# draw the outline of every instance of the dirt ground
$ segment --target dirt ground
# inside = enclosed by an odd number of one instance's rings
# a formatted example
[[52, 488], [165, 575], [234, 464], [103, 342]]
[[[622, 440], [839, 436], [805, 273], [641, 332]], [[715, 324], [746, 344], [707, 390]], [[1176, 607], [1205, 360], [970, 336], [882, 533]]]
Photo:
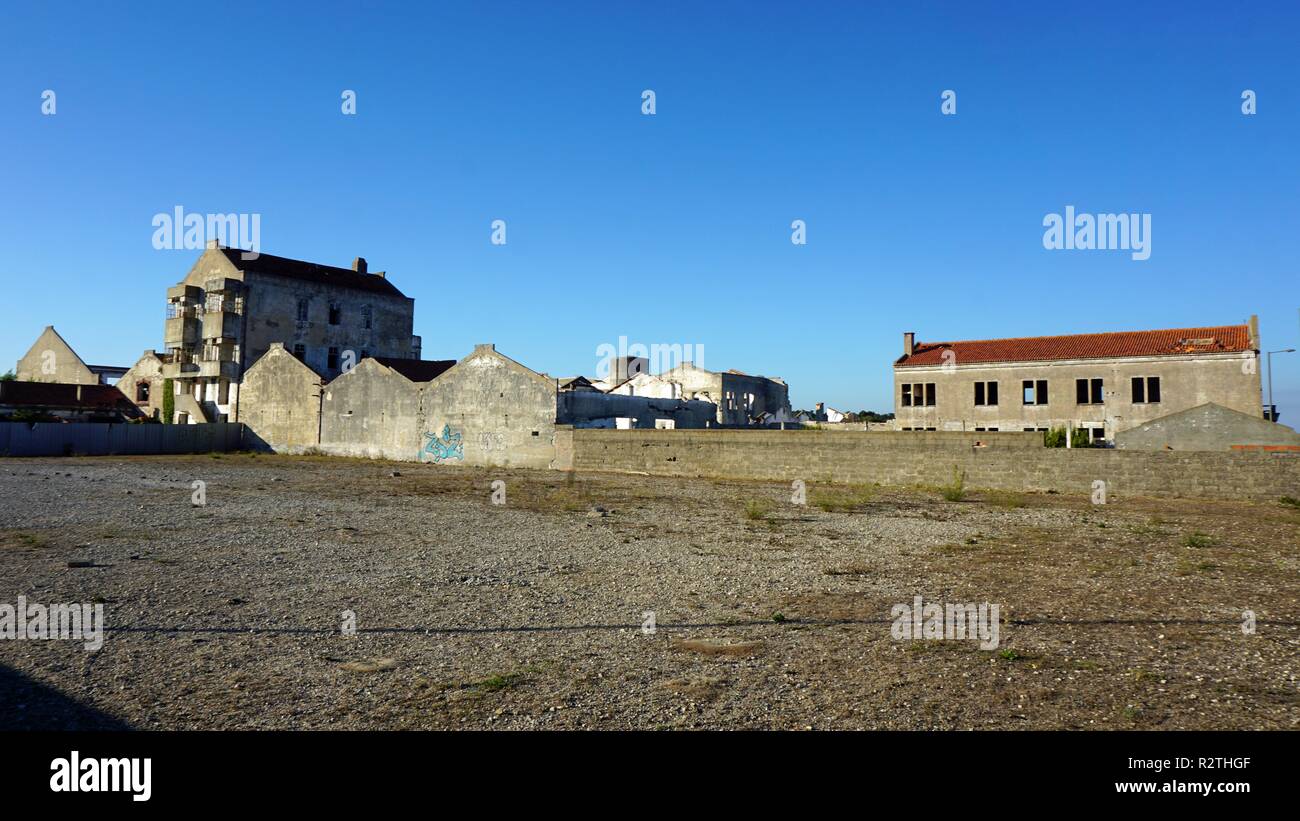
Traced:
[[[89, 653], [80, 641], [0, 640], [0, 728], [129, 727], [146, 729], [399, 728], [1236, 729], [1300, 727], [1300, 510], [1295, 504], [1111, 497], [1101, 506], [1084, 497], [967, 491], [962, 495], [933, 488], [808, 485], [806, 505], [793, 504], [790, 485], [536, 471], [508, 471], [312, 457], [216, 455], [0, 460], [0, 603], [103, 603], [106, 627], [102, 649]], [[982, 650], [977, 640], [895, 639], [892, 608], [920, 597], [934, 603], [996, 603], [1000, 607], [999, 646]], [[205, 482], [206, 505], [193, 505], [194, 481]], [[504, 504], [492, 504], [493, 481], [504, 481]], [[1244, 610], [1256, 614], [1254, 634], [1242, 631]]]

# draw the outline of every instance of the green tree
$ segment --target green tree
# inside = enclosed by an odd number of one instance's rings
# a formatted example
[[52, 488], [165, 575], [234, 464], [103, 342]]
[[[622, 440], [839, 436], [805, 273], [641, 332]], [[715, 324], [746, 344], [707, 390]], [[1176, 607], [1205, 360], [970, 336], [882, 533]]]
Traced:
[[165, 424], [172, 424], [174, 416], [174, 397], [173, 380], [169, 378], [165, 378], [162, 384], [163, 397], [162, 410], [162, 422]]

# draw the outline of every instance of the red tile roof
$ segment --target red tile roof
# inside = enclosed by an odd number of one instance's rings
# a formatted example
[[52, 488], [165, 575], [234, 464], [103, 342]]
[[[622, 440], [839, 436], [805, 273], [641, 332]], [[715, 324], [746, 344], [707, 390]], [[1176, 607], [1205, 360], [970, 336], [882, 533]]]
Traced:
[[895, 363], [896, 367], [943, 365], [944, 351], [951, 350], [955, 353], [954, 364], [1041, 361], [1186, 354], [1212, 352], [1242, 352], [1250, 349], [1249, 327], [1242, 325], [1037, 337], [926, 343], [915, 343], [913, 355], [900, 357]]
[[116, 386], [92, 384], [46, 383], [11, 380], [0, 382], [0, 406], [71, 409], [91, 411], [118, 411], [130, 416], [141, 415], [139, 411]]

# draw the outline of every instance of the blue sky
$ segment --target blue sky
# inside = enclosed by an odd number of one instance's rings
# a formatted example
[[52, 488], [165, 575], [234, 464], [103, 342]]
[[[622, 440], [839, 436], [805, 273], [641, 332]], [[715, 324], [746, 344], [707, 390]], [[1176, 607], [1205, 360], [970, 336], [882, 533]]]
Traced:
[[[260, 213], [262, 251], [343, 266], [360, 254], [414, 299], [425, 358], [461, 358], [479, 341], [550, 374], [593, 373], [602, 342], [703, 344], [706, 366], [785, 377], [794, 405], [891, 410], [891, 369], [906, 329], [927, 341], [1237, 323], [1259, 313], [1266, 350], [1300, 346], [1300, 160], [1300, 13], [1296, 4], [1092, 3], [1068, 8], [1034, 3], [439, 3], [411, 11], [397, 4], [147, 5], [5, 4], [0, 21], [0, 370], [11, 366], [49, 323], [90, 362], [130, 365], [144, 348], [161, 348], [165, 289], [187, 272], [198, 251], [153, 249], [153, 215], [172, 211]], [[1078, 211], [1152, 214], [1152, 258], [1135, 262], [1127, 252], [1044, 250], [1042, 219], [1072, 204]], [[1300, 422], [1300, 353], [1275, 356], [1275, 394], [1285, 422]], [[493, 219], [507, 221], [507, 245], [489, 242]], [[340, 113], [342, 90], [357, 91], [357, 115]], [[792, 220], [807, 222], [807, 245], [790, 243]], [[57, 92], [57, 114], [41, 115], [42, 90]], [[1256, 91], [1258, 114], [1241, 114], [1242, 90]], [[942, 90], [957, 92], [957, 114], [940, 113]], [[656, 91], [656, 115], [641, 114], [642, 90]]]

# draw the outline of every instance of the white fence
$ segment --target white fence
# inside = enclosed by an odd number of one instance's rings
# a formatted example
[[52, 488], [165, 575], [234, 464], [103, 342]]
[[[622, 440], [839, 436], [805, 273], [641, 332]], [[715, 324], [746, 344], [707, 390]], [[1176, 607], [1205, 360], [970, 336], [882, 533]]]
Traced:
[[177, 425], [110, 423], [38, 423], [0, 422], [0, 456], [139, 455], [195, 453], [237, 450], [241, 446], [243, 423], [218, 423]]

